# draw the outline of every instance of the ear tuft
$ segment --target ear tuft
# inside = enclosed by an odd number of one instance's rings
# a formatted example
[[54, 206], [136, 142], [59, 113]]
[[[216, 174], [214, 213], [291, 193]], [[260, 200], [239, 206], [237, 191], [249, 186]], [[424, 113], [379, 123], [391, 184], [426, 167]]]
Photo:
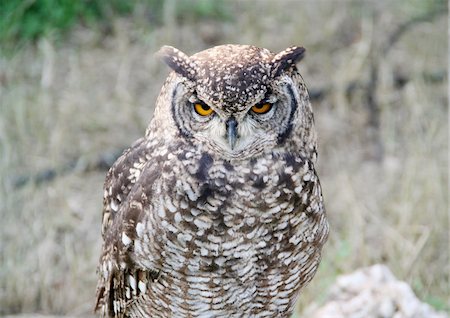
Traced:
[[161, 57], [164, 62], [174, 71], [180, 75], [190, 80], [195, 80], [196, 76], [196, 66], [185, 53], [173, 47], [169, 46], [163, 46], [156, 54]]
[[300, 61], [304, 57], [305, 49], [302, 47], [297, 47], [293, 46], [295, 47], [290, 47], [282, 51], [274, 56], [272, 60], [272, 69], [271, 74], [273, 78], [278, 77], [282, 71], [286, 70]]

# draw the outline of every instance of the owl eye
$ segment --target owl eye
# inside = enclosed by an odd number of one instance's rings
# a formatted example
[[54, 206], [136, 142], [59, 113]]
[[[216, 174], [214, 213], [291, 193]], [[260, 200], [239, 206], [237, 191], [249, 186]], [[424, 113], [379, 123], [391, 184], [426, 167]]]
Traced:
[[254, 113], [259, 114], [264, 114], [271, 110], [272, 106], [272, 104], [267, 102], [263, 102], [258, 104], [257, 104], [252, 107], [251, 109]]
[[193, 102], [194, 108], [194, 109], [198, 115], [205, 116], [211, 115], [214, 112], [213, 109], [204, 103], [202, 102], [195, 102], [194, 104]]

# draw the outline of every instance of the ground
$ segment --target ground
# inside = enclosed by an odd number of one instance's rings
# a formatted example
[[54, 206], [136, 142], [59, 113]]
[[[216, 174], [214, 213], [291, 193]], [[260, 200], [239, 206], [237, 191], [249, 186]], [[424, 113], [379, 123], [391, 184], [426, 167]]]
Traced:
[[[446, 14], [426, 17], [427, 8], [412, 7], [406, 2], [335, 2], [261, 1], [256, 8], [253, 2], [225, 2], [226, 18], [180, 19], [168, 0], [160, 24], [151, 24], [138, 13], [115, 19], [109, 32], [78, 26], [61, 40], [43, 38], [14, 53], [0, 56], [0, 213], [0, 314], [39, 312], [45, 314], [87, 316], [92, 314], [96, 280], [95, 268], [99, 256], [102, 191], [105, 169], [118, 152], [143, 134], [152, 114], [156, 96], [169, 70], [154, 54], [164, 44], [173, 45], [190, 54], [217, 44], [230, 43], [252, 44], [278, 51], [292, 45], [303, 45], [307, 50], [306, 57], [298, 67], [310, 89], [319, 139], [319, 160], [318, 167], [330, 222], [330, 239], [324, 250], [322, 263], [315, 278], [301, 296], [296, 316], [312, 301], [321, 302], [337, 275], [376, 263], [385, 263], [398, 278], [409, 283], [419, 298], [442, 310], [449, 310], [448, 175], [447, 25]], [[426, 18], [410, 24], [406, 22], [422, 16]]]

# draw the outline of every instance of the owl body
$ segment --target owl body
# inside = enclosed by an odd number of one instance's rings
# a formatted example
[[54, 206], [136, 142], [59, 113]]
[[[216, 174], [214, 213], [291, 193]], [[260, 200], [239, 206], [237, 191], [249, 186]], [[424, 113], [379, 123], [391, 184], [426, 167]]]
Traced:
[[166, 82], [158, 99], [154, 117], [145, 135], [124, 153], [109, 171], [105, 184], [103, 224], [102, 231], [104, 242], [99, 268], [100, 275], [96, 306], [104, 316], [121, 317], [288, 317], [292, 311], [300, 289], [312, 279], [320, 260], [321, 249], [328, 235], [328, 227], [318, 178], [315, 171], [316, 145], [312, 113], [306, 89], [295, 67], [299, 48], [287, 50], [277, 55], [256, 47], [227, 45], [207, 50], [189, 58], [174, 48], [165, 48], [164, 59], [174, 70]]

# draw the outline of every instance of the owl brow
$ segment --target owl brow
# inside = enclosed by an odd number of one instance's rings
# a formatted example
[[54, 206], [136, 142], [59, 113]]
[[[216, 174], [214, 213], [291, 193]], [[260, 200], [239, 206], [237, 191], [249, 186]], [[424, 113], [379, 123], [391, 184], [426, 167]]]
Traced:
[[262, 105], [267, 103], [271, 103], [269, 100], [271, 99], [267, 97], [264, 97], [264, 98], [255, 104], [256, 105]]
[[188, 102], [192, 104], [199, 103], [201, 104], [209, 107], [209, 106], [206, 102], [201, 99], [195, 94], [191, 95], [188, 99]]
[[192, 103], [198, 102], [200, 100], [196, 94], [194, 94], [192, 95], [188, 98], [188, 100], [191, 104]]
[[271, 103], [272, 105], [276, 100], [276, 98], [271, 89], [268, 89], [265, 94], [263, 98], [257, 104]]

